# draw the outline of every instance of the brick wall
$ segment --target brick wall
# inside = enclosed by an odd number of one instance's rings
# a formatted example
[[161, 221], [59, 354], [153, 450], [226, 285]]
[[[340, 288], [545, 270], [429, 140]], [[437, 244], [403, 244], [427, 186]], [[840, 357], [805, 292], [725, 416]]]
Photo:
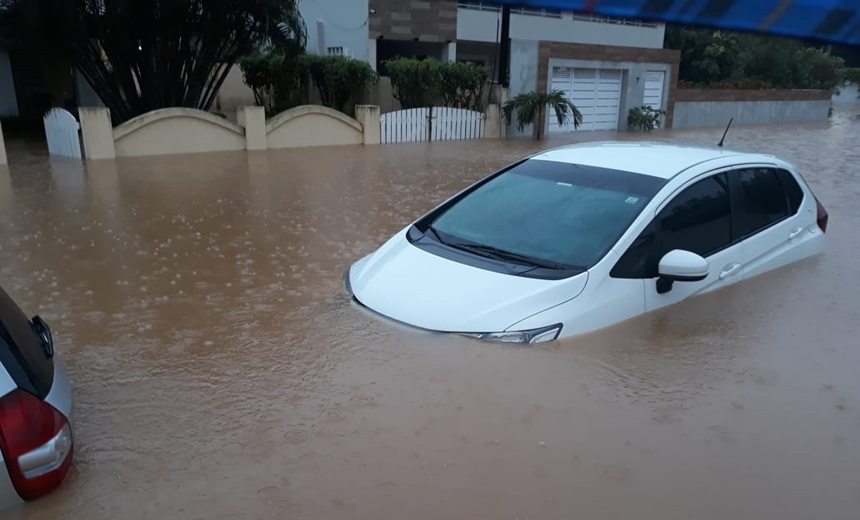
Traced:
[[650, 63], [666, 63], [671, 64], [671, 77], [666, 79], [670, 82], [668, 98], [666, 104], [666, 128], [671, 128], [674, 114], [674, 106], [678, 89], [676, 88], [681, 54], [679, 50], [630, 47], [541, 41], [539, 45], [539, 53], [537, 87], [538, 92], [545, 92], [547, 88], [549, 59], [564, 59]]
[[719, 102], [748, 101], [822, 101], [831, 99], [833, 93], [829, 90], [770, 90], [710, 89], [677, 89], [674, 102], [705, 102], [712, 101]]
[[447, 42], [456, 40], [457, 24], [457, 0], [369, 0], [369, 8], [376, 11], [369, 16], [369, 37], [375, 39], [380, 37], [393, 40], [416, 40], [428, 42]]

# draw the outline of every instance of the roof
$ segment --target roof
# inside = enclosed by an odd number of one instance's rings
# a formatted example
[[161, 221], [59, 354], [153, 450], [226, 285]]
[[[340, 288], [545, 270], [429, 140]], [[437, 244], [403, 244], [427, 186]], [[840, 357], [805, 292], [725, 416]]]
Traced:
[[744, 152], [713, 146], [702, 146], [646, 142], [593, 142], [576, 144], [549, 150], [536, 154], [533, 159], [573, 163], [632, 172], [668, 179], [691, 167], [705, 162], [732, 157], [741, 159], [745, 162], [771, 162], [775, 157], [768, 155]]

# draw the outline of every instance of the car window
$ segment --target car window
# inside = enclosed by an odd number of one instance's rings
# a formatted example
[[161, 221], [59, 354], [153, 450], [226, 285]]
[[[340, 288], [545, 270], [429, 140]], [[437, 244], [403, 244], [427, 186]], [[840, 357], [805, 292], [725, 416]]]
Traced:
[[53, 360], [45, 355], [39, 338], [33, 330], [29, 319], [20, 308], [2, 288], [0, 288], [0, 361], [10, 375], [19, 387], [41, 397], [46, 396], [53, 385], [54, 371]]
[[780, 168], [777, 172], [781, 185], [785, 192], [789, 203], [789, 214], [792, 215], [796, 214], [799, 210], [803, 200], [804, 194], [802, 189], [794, 176], [788, 171]]
[[688, 187], [679, 194], [661, 211], [656, 220], [658, 224], [658, 255], [677, 249], [689, 251], [707, 257], [732, 243], [731, 230], [731, 202], [726, 175], [722, 173], [705, 178]]
[[659, 260], [664, 254], [674, 249], [687, 250], [706, 257], [732, 244], [731, 223], [731, 203], [726, 174], [722, 173], [704, 179], [689, 186], [673, 198], [637, 238], [614, 266], [610, 274], [614, 278], [656, 278]]
[[597, 263], [614, 244], [664, 183], [663, 179], [633, 173], [545, 160], [529, 160], [482, 185], [452, 205], [428, 223], [444, 242], [455, 247], [459, 244], [478, 244], [544, 262], [549, 262], [571, 269], [585, 270]]
[[739, 225], [739, 232], [742, 237], [751, 235], [788, 216], [788, 199], [775, 169], [769, 168], [748, 168], [731, 173], [738, 176], [743, 211]]

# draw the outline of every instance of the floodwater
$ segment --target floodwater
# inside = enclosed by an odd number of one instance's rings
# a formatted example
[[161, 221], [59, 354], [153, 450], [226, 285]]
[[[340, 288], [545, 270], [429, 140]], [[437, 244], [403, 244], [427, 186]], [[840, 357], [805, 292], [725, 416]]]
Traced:
[[[13, 166], [0, 172], [0, 282], [29, 312], [46, 316], [73, 378], [77, 422], [75, 467], [62, 488], [45, 499], [3, 515], [5, 519], [517, 519], [860, 519], [860, 239], [860, 126], [860, 107], [840, 106], [827, 124], [731, 128], [726, 146], [776, 153], [797, 163], [831, 214], [827, 252], [818, 257], [588, 336], [524, 349], [421, 333], [380, 320], [350, 303], [340, 281], [346, 267], [455, 191], [540, 146], [562, 145], [566, 140], [455, 142], [134, 159], [81, 166], [10, 149]], [[658, 132], [651, 139], [716, 144], [721, 130]]]

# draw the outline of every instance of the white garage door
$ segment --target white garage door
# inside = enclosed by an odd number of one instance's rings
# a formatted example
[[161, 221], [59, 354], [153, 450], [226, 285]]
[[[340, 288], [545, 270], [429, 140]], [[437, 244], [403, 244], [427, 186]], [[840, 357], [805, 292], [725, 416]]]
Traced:
[[663, 92], [665, 72], [661, 71], [649, 71], [645, 73], [644, 98], [644, 105], [656, 109], [662, 109]]
[[[607, 69], [591, 69], [560, 67], [553, 67], [551, 89], [558, 89], [564, 91], [569, 98], [583, 115], [583, 123], [578, 130], [617, 130], [618, 126], [622, 81], [622, 71]], [[555, 115], [553, 111], [549, 115], [549, 133], [574, 131], [573, 123], [569, 123], [559, 126]]]

